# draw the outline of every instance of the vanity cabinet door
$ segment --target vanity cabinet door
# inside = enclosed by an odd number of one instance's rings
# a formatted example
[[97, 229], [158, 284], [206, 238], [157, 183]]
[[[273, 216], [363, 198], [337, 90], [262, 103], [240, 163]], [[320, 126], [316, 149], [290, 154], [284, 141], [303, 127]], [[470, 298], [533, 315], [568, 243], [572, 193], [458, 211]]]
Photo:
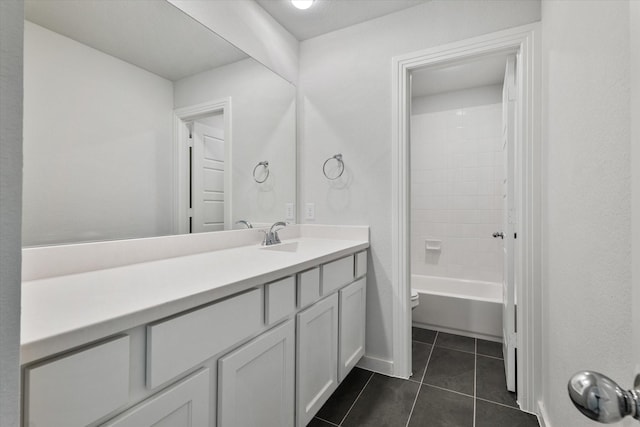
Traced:
[[210, 402], [210, 371], [205, 367], [190, 376], [169, 387], [106, 423], [100, 427], [205, 427], [211, 425]]
[[296, 377], [297, 405], [297, 426], [306, 426], [338, 386], [337, 370], [338, 344], [338, 292], [320, 301], [297, 315], [297, 373]]
[[265, 333], [222, 358], [218, 362], [219, 380], [218, 427], [292, 427], [294, 422], [294, 412], [295, 396], [294, 392], [295, 356], [295, 324], [292, 319]]
[[366, 278], [362, 278], [341, 290], [340, 291], [340, 353], [338, 375], [339, 373], [339, 381], [343, 380], [364, 354], [365, 348], [366, 297]]

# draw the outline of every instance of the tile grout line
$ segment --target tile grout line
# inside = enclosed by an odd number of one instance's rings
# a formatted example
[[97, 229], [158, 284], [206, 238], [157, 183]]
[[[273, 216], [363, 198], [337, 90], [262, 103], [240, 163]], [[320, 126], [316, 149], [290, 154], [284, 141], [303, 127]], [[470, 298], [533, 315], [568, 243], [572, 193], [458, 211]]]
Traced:
[[[474, 350], [472, 351], [464, 350], [445, 345], [437, 345], [438, 347], [462, 352], [470, 354], [476, 354], [480, 356], [503, 360], [503, 357], [489, 355], [487, 354], [479, 353], [477, 347], [478, 347], [477, 342], [480, 338], [467, 337], [461, 335], [449, 334], [451, 335], [460, 336], [458, 337], [473, 339], [474, 341]], [[412, 342], [418, 342], [424, 344], [428, 344], [435, 345], [435, 340], [431, 343], [412, 338]], [[492, 343], [497, 343], [499, 342], [483, 340]], [[435, 331], [436, 335], [440, 333], [439, 331]]]
[[313, 417], [320, 420], [324, 422], [333, 426], [339, 427], [339, 425], [327, 420], [316, 416], [317, 417]]
[[405, 427], [408, 427], [416, 405], [418, 397], [422, 388], [424, 379], [433, 351], [435, 347], [435, 343], [439, 332], [436, 332], [436, 337], [435, 335], [433, 343], [431, 346], [430, 352], [421, 378], [416, 395], [407, 420]]
[[[526, 411], [522, 411], [519, 407], [483, 398], [478, 397], [477, 392], [478, 380], [477, 369], [479, 357], [484, 357], [490, 359], [503, 361], [504, 359], [499, 357], [478, 353], [478, 339], [474, 337], [474, 351], [470, 352], [453, 348], [438, 345], [438, 347], [470, 354], [474, 354], [474, 380], [473, 395], [470, 395], [438, 386], [429, 384], [424, 382], [429, 363], [436, 345], [439, 332], [438, 330], [434, 338], [430, 352], [422, 377], [418, 391], [412, 407], [406, 427], [408, 427], [416, 405], [418, 395], [425, 386], [472, 398], [473, 400], [473, 427], [475, 427], [477, 422], [477, 402], [480, 401], [493, 404], [520, 412], [528, 413]], [[409, 382], [419, 383], [415, 379], [408, 379]], [[421, 341], [411, 340], [423, 344], [429, 344]]]
[[362, 394], [366, 387], [369, 383], [375, 374], [374, 372], [371, 372], [370, 378], [367, 381], [354, 401], [340, 422], [339, 425], [340, 427], [343, 424], [350, 412], [353, 408]]
[[478, 357], [477, 350], [477, 339], [475, 339], [475, 346], [474, 351], [475, 349], [474, 362], [474, 380], [473, 403], [473, 427], [477, 426], [476, 425], [476, 413], [477, 407], [476, 409], [477, 395], [477, 361]]
[[414, 410], [415, 406], [417, 402], [418, 397], [422, 387], [422, 384], [419, 384], [418, 387], [417, 392], [408, 417], [405, 427], [408, 427]]
[[[484, 354], [480, 353], [477, 353], [477, 350], [472, 351], [462, 350], [458, 348], [449, 347], [440, 345], [437, 346], [440, 348], [442, 348], [450, 350], [457, 351], [464, 353], [471, 354], [476, 354], [479, 356], [486, 357], [494, 359], [503, 360], [503, 358]], [[424, 343], [419, 341], [415, 341], [425, 344], [430, 344], [428, 343]]]
[[440, 348], [446, 349], [448, 350], [457, 351], [468, 354], [476, 354], [475, 351], [469, 351], [463, 350], [456, 348], [448, 347], [440, 345], [437, 346]]
[[504, 360], [503, 358], [499, 357], [492, 356], [483, 354], [477, 353], [477, 356], [484, 357], [492, 359], [500, 360]]
[[516, 406], [513, 406], [506, 404], [498, 402], [483, 398], [479, 398], [479, 396], [477, 399], [485, 402], [494, 404], [508, 408], [513, 409], [517, 411], [528, 413], [530, 413], [525, 411]]
[[436, 331], [436, 334], [433, 341], [431, 350], [430, 351], [420, 382], [422, 384], [426, 375], [426, 373], [429, 363], [435, 347], [435, 345], [439, 332]]
[[451, 393], [457, 394], [463, 396], [468, 397], [473, 399], [473, 395], [471, 395], [457, 391], [438, 386], [427, 383], [423, 383], [422, 385]]

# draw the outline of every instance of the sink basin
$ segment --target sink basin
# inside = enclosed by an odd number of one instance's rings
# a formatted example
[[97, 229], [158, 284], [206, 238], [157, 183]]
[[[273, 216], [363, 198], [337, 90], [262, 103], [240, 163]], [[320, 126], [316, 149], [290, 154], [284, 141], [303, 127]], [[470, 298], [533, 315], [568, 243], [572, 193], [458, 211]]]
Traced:
[[261, 249], [266, 250], [284, 252], [297, 252], [299, 242], [289, 242], [287, 243], [283, 243], [267, 246], [261, 247]]

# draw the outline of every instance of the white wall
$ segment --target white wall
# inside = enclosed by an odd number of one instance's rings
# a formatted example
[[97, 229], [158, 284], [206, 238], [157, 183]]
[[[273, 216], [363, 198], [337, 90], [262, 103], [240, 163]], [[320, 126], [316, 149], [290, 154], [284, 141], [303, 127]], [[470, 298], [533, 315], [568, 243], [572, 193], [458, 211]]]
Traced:
[[[501, 1], [433, 1], [415, 7], [305, 41], [300, 44], [299, 106], [299, 173], [300, 203], [313, 202], [316, 208], [316, 222], [332, 224], [369, 224], [371, 228], [371, 252], [369, 265], [367, 301], [367, 356], [389, 361], [392, 357], [392, 334], [391, 237], [391, 61], [394, 56], [540, 20], [540, 1], [505, 2]], [[344, 180], [339, 183], [326, 181], [321, 170], [324, 160], [337, 153], [343, 153], [346, 169]]]
[[19, 362], [20, 340], [20, 297], [21, 235], [20, 230], [22, 205], [21, 201], [22, 145], [22, 70], [23, 22], [24, 6], [21, 0], [15, 1], [0, 1], [0, 203], [0, 425], [4, 427], [18, 427], [20, 418], [20, 377]]
[[285, 29], [278, 22], [253, 0], [168, 0], [173, 4], [200, 22], [214, 31], [223, 38], [280, 75], [287, 80], [295, 84], [298, 77], [298, 50], [299, 44], [296, 38]]
[[631, 67], [630, 71], [631, 81], [631, 115], [632, 179], [632, 214], [634, 219], [632, 225], [633, 238], [632, 253], [634, 301], [633, 306], [633, 325], [635, 325], [634, 336], [634, 352], [635, 364], [634, 375], [640, 373], [640, 2], [630, 2], [631, 49]]
[[[502, 85], [495, 85], [412, 99], [411, 140], [411, 273], [423, 275], [502, 283], [503, 270], [502, 240], [492, 238], [492, 233], [502, 230], [503, 211], [502, 184], [504, 174], [502, 146]], [[441, 250], [426, 249], [426, 240], [441, 241]]]
[[629, 1], [598, 1], [582, 2], [553, 0], [542, 2], [544, 90], [544, 156], [546, 192], [543, 223], [544, 258], [543, 313], [543, 402], [553, 427], [593, 425], [572, 406], [567, 396], [566, 383], [577, 370], [588, 369], [604, 373], [626, 387], [632, 386], [631, 303], [630, 136]]
[[[270, 223], [284, 219], [286, 203], [295, 203], [296, 195], [295, 87], [253, 59], [248, 59], [202, 73], [175, 82], [175, 107], [181, 108], [231, 96], [232, 134], [232, 222], [243, 219], [253, 222]], [[264, 184], [257, 184], [253, 178], [253, 170], [257, 163], [265, 160], [269, 161], [270, 176]]]
[[173, 132], [172, 127], [173, 87], [170, 81], [27, 21], [25, 27], [24, 158], [24, 189], [23, 244], [30, 245], [165, 235], [172, 232], [172, 159]]

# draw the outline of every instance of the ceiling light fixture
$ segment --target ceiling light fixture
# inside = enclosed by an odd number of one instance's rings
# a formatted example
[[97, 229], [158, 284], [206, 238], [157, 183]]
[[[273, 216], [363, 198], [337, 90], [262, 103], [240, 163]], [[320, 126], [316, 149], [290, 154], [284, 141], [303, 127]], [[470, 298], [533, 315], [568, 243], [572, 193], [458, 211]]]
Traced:
[[303, 10], [305, 10], [309, 8], [313, 5], [314, 1], [315, 0], [291, 0], [291, 3], [297, 8]]

